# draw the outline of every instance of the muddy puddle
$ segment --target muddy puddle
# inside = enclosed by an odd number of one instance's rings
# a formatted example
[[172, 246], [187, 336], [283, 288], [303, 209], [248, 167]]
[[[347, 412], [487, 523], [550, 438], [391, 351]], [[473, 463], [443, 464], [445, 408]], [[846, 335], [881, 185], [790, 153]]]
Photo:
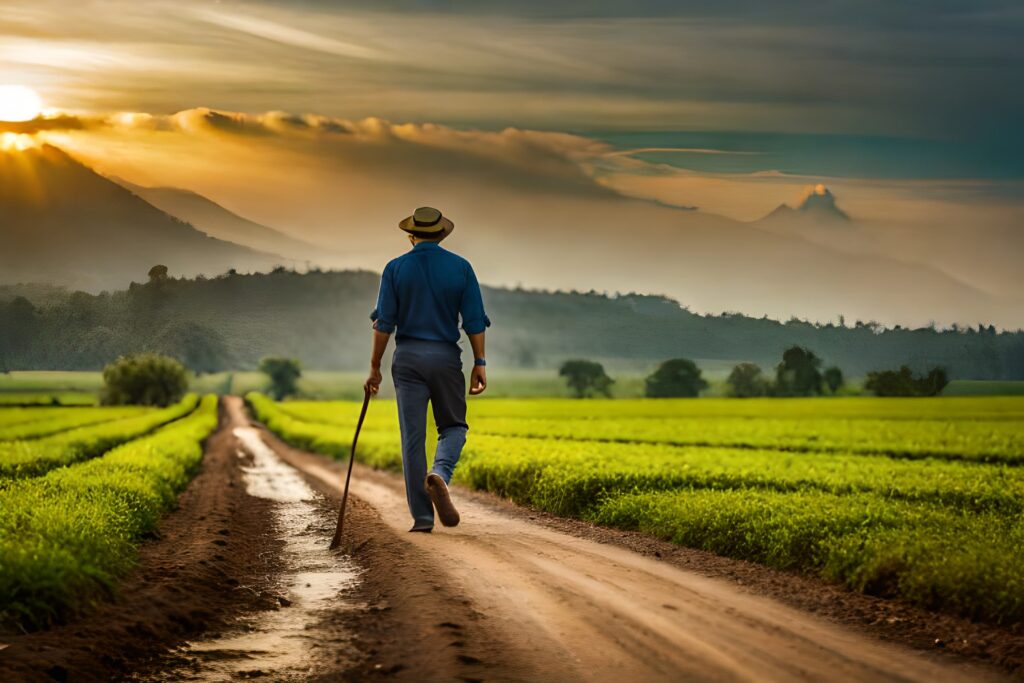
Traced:
[[334, 522], [333, 514], [297, 471], [286, 464], [263, 442], [257, 430], [246, 427], [234, 431], [244, 450], [237, 454], [246, 464], [242, 466], [247, 494], [274, 501], [275, 528], [266, 530], [284, 541], [281, 560], [284, 569], [264, 591], [280, 604], [280, 609], [263, 611], [242, 617], [234, 627], [215, 638], [188, 643], [174, 652], [175, 664], [146, 680], [181, 680], [226, 681], [244, 679], [259, 679], [279, 681], [304, 680], [316, 670], [340, 670], [346, 668], [344, 658], [349, 638], [334, 626], [324, 625], [326, 613], [355, 608], [345, 602], [345, 592], [358, 582], [358, 570], [348, 559], [327, 549]]

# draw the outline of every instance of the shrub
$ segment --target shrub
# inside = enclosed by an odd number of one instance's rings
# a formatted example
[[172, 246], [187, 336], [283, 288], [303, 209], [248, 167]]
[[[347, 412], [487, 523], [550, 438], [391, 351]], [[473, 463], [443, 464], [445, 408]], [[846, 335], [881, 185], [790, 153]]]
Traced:
[[645, 393], [647, 397], [654, 398], [685, 397], [695, 397], [710, 385], [702, 377], [701, 371], [693, 361], [681, 358], [664, 361], [656, 371], [645, 379]]
[[610, 398], [611, 393], [610, 389], [614, 381], [606, 374], [602, 365], [596, 362], [578, 359], [565, 361], [559, 371], [559, 375], [566, 378], [569, 388], [573, 390], [577, 398], [582, 398], [599, 394]]
[[835, 395], [844, 383], [844, 376], [840, 368], [833, 366], [828, 368], [827, 368], [823, 374], [823, 379], [825, 384], [829, 389], [830, 393]]
[[131, 356], [123, 356], [103, 369], [104, 387], [102, 394], [102, 403], [109, 405], [145, 405], [168, 406], [181, 400], [188, 388], [188, 380], [186, 371], [183, 365], [175, 359], [155, 353], [144, 353]]
[[278, 400], [295, 394], [297, 390], [297, 382], [301, 375], [301, 366], [298, 360], [280, 357], [267, 357], [260, 361], [259, 370], [268, 376], [271, 382], [270, 393]]
[[726, 381], [729, 387], [729, 394], [734, 397], [744, 398], [764, 396], [770, 391], [769, 381], [763, 376], [761, 368], [754, 363], [744, 362], [735, 366]]
[[908, 366], [904, 365], [897, 371], [884, 371], [868, 372], [865, 388], [879, 396], [901, 397], [916, 396], [934, 396], [939, 394], [948, 383], [948, 376], [943, 368], [932, 368], [926, 376], [915, 377]]
[[776, 395], [783, 396], [801, 396], [820, 395], [822, 391], [822, 376], [820, 371], [821, 359], [808, 349], [800, 346], [792, 346], [784, 352], [782, 361], [777, 367], [777, 374], [775, 388]]

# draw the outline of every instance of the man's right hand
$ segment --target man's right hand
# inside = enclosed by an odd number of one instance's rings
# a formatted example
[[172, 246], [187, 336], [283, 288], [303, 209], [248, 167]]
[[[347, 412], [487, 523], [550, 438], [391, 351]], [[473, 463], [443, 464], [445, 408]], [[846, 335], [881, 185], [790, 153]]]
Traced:
[[378, 393], [382, 380], [382, 374], [379, 367], [371, 367], [370, 373], [364, 385], [364, 391], [368, 392], [374, 396]]

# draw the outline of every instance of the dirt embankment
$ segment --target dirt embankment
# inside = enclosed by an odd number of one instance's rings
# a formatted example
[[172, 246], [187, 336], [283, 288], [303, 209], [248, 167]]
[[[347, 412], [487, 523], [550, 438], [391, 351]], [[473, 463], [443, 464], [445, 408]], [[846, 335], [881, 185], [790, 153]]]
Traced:
[[156, 537], [142, 546], [138, 565], [119, 586], [116, 597], [68, 624], [37, 633], [0, 637], [7, 647], [0, 651], [0, 681], [108, 681], [130, 674], [152, 656], [183, 639], [220, 626], [244, 610], [266, 608], [273, 598], [259, 589], [274, 572], [278, 539], [264, 533], [271, 517], [269, 503], [246, 495], [238, 465], [237, 446], [229, 416], [222, 413], [220, 429], [207, 440], [202, 469], [179, 499], [179, 507], [162, 520]]

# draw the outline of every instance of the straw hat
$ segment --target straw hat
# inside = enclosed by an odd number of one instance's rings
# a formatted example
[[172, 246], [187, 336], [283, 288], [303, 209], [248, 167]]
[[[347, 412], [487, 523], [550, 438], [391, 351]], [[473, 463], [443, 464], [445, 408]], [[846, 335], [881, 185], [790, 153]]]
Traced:
[[454, 230], [454, 223], [449, 219], [443, 216], [439, 210], [431, 207], [420, 207], [415, 210], [414, 214], [400, 221], [399, 225], [401, 229], [418, 237], [433, 239], [437, 238], [444, 239]]

